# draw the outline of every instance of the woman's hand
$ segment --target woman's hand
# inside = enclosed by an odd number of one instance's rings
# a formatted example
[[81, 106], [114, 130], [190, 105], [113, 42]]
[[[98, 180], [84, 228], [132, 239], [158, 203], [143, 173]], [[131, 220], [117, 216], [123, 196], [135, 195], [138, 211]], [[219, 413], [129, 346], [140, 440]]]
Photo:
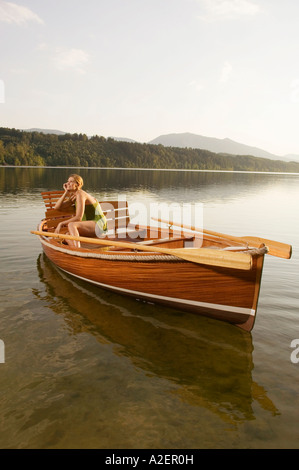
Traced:
[[67, 182], [63, 184], [63, 188], [65, 192], [65, 197], [68, 196], [70, 201], [73, 203], [76, 199], [77, 195], [77, 190], [75, 193], [71, 191], [70, 191], [69, 187], [69, 183]]
[[59, 233], [61, 229], [65, 224], [62, 222], [60, 222], [57, 226], [55, 230], [55, 233]]
[[74, 202], [76, 199], [76, 194], [71, 194], [70, 197], [69, 196], [71, 202]]

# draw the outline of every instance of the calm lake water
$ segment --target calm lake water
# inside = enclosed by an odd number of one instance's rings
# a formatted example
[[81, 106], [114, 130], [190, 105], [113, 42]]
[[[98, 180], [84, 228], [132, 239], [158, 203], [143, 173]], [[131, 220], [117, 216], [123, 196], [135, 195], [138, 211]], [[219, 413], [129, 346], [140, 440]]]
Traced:
[[74, 170], [57, 168], [0, 168], [0, 246], [1, 266], [0, 338], [5, 345], [5, 362], [0, 364], [0, 448], [29, 449], [67, 448], [128, 449], [299, 448], [299, 364], [291, 361], [291, 342], [299, 337], [299, 224], [298, 219], [299, 175], [206, 172], [76, 169], [84, 179], [86, 189], [100, 199], [126, 195], [128, 202], [157, 203], [203, 204], [203, 220], [205, 228], [235, 235], [257, 235], [293, 245], [293, 259], [287, 260], [266, 256], [257, 317], [254, 330], [249, 334], [224, 323], [129, 299], [75, 280], [55, 268], [43, 254], [38, 238], [30, 233], [45, 214], [40, 191], [61, 189], [63, 183]]

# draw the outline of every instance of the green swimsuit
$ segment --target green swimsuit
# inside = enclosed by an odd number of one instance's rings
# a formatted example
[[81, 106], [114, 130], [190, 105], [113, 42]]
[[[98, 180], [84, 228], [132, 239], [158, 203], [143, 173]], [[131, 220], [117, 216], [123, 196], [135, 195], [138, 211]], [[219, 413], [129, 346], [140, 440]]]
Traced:
[[85, 204], [85, 208], [84, 213], [82, 219], [82, 221], [91, 220], [96, 222], [96, 234], [98, 229], [99, 230], [101, 234], [107, 232], [107, 221], [105, 216], [98, 201], [95, 202], [97, 203], [91, 204]]

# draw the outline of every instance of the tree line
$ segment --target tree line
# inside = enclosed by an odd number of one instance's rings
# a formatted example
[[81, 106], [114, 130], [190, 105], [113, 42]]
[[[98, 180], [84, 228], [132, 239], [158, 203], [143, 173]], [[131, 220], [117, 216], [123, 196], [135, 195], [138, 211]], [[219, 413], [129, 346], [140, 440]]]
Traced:
[[7, 128], [0, 128], [0, 165], [27, 166], [60, 166], [83, 167], [134, 168], [207, 170], [254, 171], [299, 172], [299, 163], [281, 161], [242, 155], [238, 156], [215, 153], [201, 149], [166, 147], [162, 145], [145, 144], [120, 141], [96, 135], [89, 138], [86, 134], [47, 134], [40, 132], [30, 132]]

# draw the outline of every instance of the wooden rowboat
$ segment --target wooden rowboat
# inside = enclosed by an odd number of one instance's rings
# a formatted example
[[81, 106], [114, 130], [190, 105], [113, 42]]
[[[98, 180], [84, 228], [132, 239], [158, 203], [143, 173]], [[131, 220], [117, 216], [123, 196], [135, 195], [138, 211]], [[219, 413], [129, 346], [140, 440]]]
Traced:
[[[206, 316], [231, 323], [247, 331], [251, 331], [255, 323], [261, 281], [264, 257], [266, 253], [286, 258], [291, 258], [291, 246], [277, 242], [253, 237], [235, 237], [205, 230], [200, 231], [194, 227], [184, 227], [184, 234], [169, 221], [168, 228], [148, 226], [143, 227], [134, 225], [130, 221], [128, 204], [124, 201], [102, 201], [101, 205], [108, 221], [109, 236], [102, 238], [73, 237], [63, 233], [55, 234], [55, 228], [62, 218], [71, 217], [70, 213], [62, 213], [53, 209], [55, 203], [62, 193], [61, 191], [42, 193], [46, 207], [45, 217], [33, 233], [39, 236], [45, 255], [60, 269], [76, 277], [106, 289], [147, 301]], [[190, 242], [194, 243], [200, 236], [202, 241], [201, 248], [190, 248]], [[65, 242], [69, 239], [80, 241], [80, 247], [70, 246]]]

